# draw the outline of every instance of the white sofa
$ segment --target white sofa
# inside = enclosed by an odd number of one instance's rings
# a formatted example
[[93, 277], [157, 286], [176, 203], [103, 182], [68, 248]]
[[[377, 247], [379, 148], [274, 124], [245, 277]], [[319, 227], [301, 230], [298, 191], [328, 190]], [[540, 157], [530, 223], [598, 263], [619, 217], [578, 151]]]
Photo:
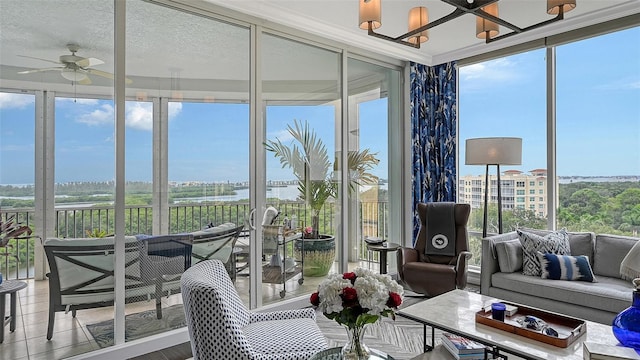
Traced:
[[[519, 244], [518, 234], [514, 232], [489, 237], [482, 239], [481, 293], [493, 297], [601, 323], [610, 324], [617, 313], [631, 305], [633, 288], [631, 281], [622, 279], [619, 270], [621, 261], [639, 239], [633, 237], [597, 234], [586, 232], [568, 232], [571, 255], [587, 255], [597, 282], [550, 280], [539, 277], [523, 275], [521, 267], [512, 264], [518, 264], [518, 257], [522, 258], [522, 248]], [[546, 235], [550, 231], [528, 229], [526, 230], [540, 235]], [[503, 246], [495, 246], [501, 242]]]

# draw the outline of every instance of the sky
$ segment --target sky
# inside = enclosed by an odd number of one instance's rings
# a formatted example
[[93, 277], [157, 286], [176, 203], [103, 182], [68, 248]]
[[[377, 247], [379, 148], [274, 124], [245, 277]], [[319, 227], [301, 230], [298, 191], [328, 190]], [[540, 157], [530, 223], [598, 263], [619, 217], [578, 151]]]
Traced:
[[[593, 176], [640, 175], [640, 27], [557, 47], [557, 148], [558, 176]], [[523, 165], [501, 168], [525, 171], [546, 167], [546, 129], [545, 50], [541, 49], [460, 68], [459, 74], [459, 100], [460, 176], [484, 174], [484, 166], [464, 166], [464, 139], [478, 137], [511, 136], [523, 138]], [[176, 103], [169, 104], [169, 181], [241, 182], [249, 180], [249, 104], [209, 103]], [[56, 103], [56, 182], [81, 181], [107, 181], [114, 179], [114, 110], [112, 101], [57, 98]], [[0, 93], [0, 184], [28, 184], [34, 182], [34, 95]], [[128, 102], [126, 108], [126, 179], [133, 181], [150, 181], [152, 176], [152, 103]], [[335, 152], [336, 109], [331, 105], [267, 106], [266, 139], [279, 139], [288, 145], [291, 139], [285, 128], [295, 120], [308, 121], [331, 153]], [[387, 99], [378, 99], [360, 104], [359, 149], [369, 148], [382, 161], [373, 173], [382, 178], [388, 178], [387, 111]], [[295, 179], [289, 170], [283, 169], [271, 153], [267, 153], [267, 178], [273, 180]]]

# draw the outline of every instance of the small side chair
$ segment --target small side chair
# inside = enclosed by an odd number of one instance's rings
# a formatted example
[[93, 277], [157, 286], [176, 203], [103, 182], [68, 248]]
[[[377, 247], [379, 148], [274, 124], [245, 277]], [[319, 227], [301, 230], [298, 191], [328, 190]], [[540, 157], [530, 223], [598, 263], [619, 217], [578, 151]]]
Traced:
[[218, 260], [206, 260], [185, 271], [181, 279], [181, 284], [184, 307], [194, 360], [217, 359], [252, 360], [281, 360], [306, 359], [327, 348], [327, 342], [315, 320], [316, 313], [313, 308], [267, 312], [253, 312], [247, 309], [241, 300], [222, 262]]

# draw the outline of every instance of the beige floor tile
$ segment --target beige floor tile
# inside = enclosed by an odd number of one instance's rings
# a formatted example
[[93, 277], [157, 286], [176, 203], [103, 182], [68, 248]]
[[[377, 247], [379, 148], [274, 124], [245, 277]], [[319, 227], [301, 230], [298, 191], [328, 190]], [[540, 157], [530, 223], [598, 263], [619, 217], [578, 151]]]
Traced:
[[[42, 337], [46, 336], [47, 331], [48, 327], [48, 323], [36, 323], [38, 324], [24, 325], [24, 333], [26, 338], [29, 339], [37, 337]], [[59, 320], [54, 322], [54, 337], [56, 332], [61, 331], [65, 331], [70, 330], [77, 327], [82, 327], [82, 325], [79, 321], [75, 320], [63, 321], [64, 320]]]
[[0, 344], [0, 347], [13, 343], [24, 341], [26, 340], [26, 337], [21, 321], [16, 321], [16, 327], [14, 332], [10, 332], [8, 323], [4, 329], [4, 339], [2, 344]]
[[0, 358], [5, 359], [15, 359], [23, 357], [28, 356], [28, 348], [26, 340], [22, 340], [24, 341], [19, 341], [10, 343], [6, 343], [0, 344]]
[[27, 339], [27, 344], [29, 351], [29, 355], [52, 351], [61, 348], [89, 342], [89, 339], [81, 327], [77, 327], [70, 330], [60, 331], [56, 331], [50, 341], [47, 341], [46, 336], [38, 337]]
[[80, 343], [69, 346], [64, 347], [55, 349], [51, 351], [41, 353], [37, 353], [29, 356], [29, 360], [45, 360], [62, 359], [96, 350], [98, 349], [97, 345], [89, 342]]

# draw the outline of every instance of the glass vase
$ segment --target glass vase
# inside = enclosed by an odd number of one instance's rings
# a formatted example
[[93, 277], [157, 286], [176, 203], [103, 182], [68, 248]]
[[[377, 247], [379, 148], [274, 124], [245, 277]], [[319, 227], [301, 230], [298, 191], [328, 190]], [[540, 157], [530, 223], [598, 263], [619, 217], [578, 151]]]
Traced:
[[633, 293], [632, 305], [618, 314], [614, 319], [612, 324], [612, 328], [614, 335], [623, 346], [633, 348], [638, 352], [640, 352], [640, 290], [635, 290]]
[[349, 337], [348, 341], [342, 349], [341, 353], [344, 360], [364, 360], [369, 359], [370, 352], [368, 347], [364, 344], [363, 339], [365, 331], [365, 326], [361, 326], [357, 327], [353, 327], [351, 328], [347, 327], [348, 338]]

